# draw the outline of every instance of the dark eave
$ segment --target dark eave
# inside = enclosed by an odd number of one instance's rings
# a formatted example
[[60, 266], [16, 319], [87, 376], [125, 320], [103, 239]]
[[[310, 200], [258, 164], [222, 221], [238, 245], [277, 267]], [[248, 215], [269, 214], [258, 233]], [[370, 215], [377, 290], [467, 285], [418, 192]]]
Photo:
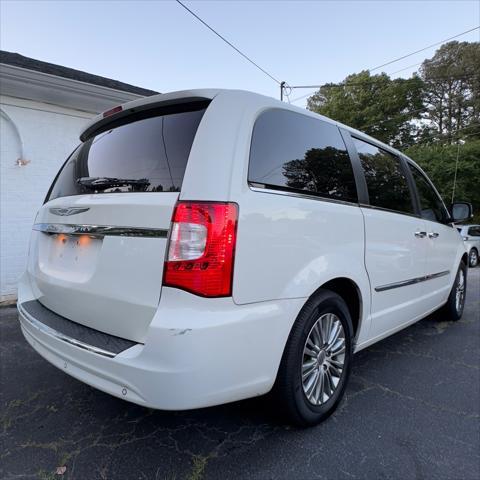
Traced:
[[30, 58], [19, 54], [0, 50], [0, 64], [4, 64], [26, 69], [38, 72], [100, 86], [141, 96], [149, 96], [158, 94], [158, 92], [131, 85], [123, 82], [74, 69]]

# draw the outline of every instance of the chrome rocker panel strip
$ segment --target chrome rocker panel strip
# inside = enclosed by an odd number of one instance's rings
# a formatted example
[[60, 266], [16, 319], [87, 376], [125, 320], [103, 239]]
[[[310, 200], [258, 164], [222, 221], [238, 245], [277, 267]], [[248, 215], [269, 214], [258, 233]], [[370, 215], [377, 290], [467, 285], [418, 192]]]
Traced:
[[96, 354], [111, 358], [115, 357], [118, 354], [85, 343], [68, 336], [40, 322], [34, 318], [24, 309], [20, 303], [18, 303], [17, 307], [23, 319], [27, 321], [34, 328], [46, 334], [54, 337], [64, 342]]
[[49, 234], [87, 235], [95, 237], [114, 236], [167, 238], [168, 234], [168, 229], [163, 229], [132, 227], [103, 226], [97, 225], [74, 224], [44, 223], [33, 224], [33, 230]]
[[375, 292], [380, 292], [402, 287], [412, 285], [443, 276], [451, 274], [450, 271], [442, 271], [442, 272], [431, 274], [416, 278], [403, 281], [375, 287]]

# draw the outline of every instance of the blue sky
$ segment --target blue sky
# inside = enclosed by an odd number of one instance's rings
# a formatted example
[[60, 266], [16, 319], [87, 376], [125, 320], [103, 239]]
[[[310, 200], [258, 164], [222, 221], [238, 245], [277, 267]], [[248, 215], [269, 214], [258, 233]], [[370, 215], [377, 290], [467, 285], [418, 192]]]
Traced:
[[[0, 44], [2, 49], [120, 80], [162, 92], [200, 87], [242, 88], [278, 97], [278, 85], [242, 58], [173, 1], [2, 1], [0, 5]], [[274, 76], [291, 84], [315, 84], [341, 80], [348, 74], [373, 67], [476, 26], [480, 24], [480, 1], [340, 1], [196, 1], [185, 1], [190, 8]], [[389, 73], [420, 62], [435, 52], [434, 48], [384, 68]], [[480, 41], [479, 30], [458, 38], [465, 41]], [[409, 76], [417, 67], [413, 67], [392, 76]], [[308, 91], [294, 91], [291, 96], [292, 100]]]

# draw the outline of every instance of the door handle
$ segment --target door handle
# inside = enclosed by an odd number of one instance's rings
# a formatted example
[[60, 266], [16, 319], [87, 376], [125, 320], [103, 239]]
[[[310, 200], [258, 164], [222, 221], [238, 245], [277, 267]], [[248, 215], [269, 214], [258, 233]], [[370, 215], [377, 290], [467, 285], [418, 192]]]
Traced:
[[435, 238], [439, 237], [439, 233], [435, 232], [429, 232], [428, 235], [429, 238]]
[[420, 238], [422, 238], [426, 237], [427, 233], [423, 231], [417, 231], [414, 233], [415, 237]]

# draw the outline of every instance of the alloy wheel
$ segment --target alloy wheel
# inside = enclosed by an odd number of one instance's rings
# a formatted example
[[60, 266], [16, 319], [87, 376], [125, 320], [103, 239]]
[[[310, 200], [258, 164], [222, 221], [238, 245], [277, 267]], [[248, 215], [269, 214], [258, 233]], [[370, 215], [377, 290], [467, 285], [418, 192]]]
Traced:
[[314, 324], [307, 337], [303, 351], [302, 372], [302, 383], [304, 393], [309, 402], [315, 405], [322, 405], [332, 397], [339, 383], [344, 370], [346, 346], [345, 334], [343, 326], [339, 318], [334, 313], [325, 313]]
[[478, 255], [476, 250], [474, 249], [473, 248], [470, 252], [470, 267], [474, 267], [477, 265], [478, 261]]
[[464, 272], [461, 268], [458, 273], [458, 275], [456, 287], [456, 291], [455, 304], [457, 312], [459, 313], [462, 311], [465, 295], [465, 274]]

